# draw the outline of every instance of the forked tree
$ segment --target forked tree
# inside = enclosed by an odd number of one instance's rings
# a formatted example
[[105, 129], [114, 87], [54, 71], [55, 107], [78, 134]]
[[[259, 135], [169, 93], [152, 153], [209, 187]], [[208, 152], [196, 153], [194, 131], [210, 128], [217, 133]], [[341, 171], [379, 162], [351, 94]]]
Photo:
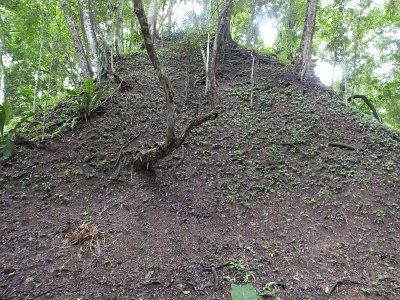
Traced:
[[152, 164], [158, 160], [167, 156], [183, 144], [183, 143], [194, 128], [209, 120], [215, 119], [218, 115], [218, 113], [214, 111], [199, 117], [191, 121], [183, 131], [177, 136], [175, 133], [175, 113], [174, 92], [169, 78], [164, 71], [156, 53], [153, 40], [141, 0], [133, 0], [134, 10], [139, 22], [144, 41], [144, 44], [150, 60], [156, 73], [165, 95], [166, 111], [167, 120], [166, 123], [166, 138], [165, 143], [157, 144], [147, 149], [137, 151], [133, 158], [133, 165], [136, 170], [146, 170], [151, 168]]

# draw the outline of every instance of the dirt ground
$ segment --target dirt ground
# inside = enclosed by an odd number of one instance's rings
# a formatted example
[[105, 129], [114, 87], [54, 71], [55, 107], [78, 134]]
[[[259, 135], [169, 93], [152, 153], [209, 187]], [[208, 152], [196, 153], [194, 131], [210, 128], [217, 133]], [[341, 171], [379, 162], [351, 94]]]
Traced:
[[[230, 299], [230, 284], [250, 282], [267, 299], [400, 299], [400, 225], [400, 138], [398, 134], [340, 102], [329, 90], [311, 82], [301, 83], [287, 67], [266, 56], [257, 55], [255, 67], [254, 106], [250, 107], [250, 89], [251, 55], [244, 50], [227, 49], [218, 67], [219, 117], [197, 128], [182, 148], [147, 172], [134, 172], [130, 164], [135, 149], [163, 140], [165, 118], [162, 92], [144, 52], [133, 54], [119, 62], [118, 72], [131, 88], [115, 91], [89, 119], [70, 130], [33, 147], [19, 147], [14, 158], [0, 168], [0, 299]], [[211, 105], [203, 98], [204, 83], [200, 53], [184, 39], [160, 50], [161, 58], [175, 88], [179, 131], [194, 117], [209, 110]], [[66, 116], [55, 110], [53, 119], [56, 124], [66, 124]], [[91, 228], [82, 236], [78, 237], [83, 228]], [[115, 89], [118, 85], [103, 83]]]

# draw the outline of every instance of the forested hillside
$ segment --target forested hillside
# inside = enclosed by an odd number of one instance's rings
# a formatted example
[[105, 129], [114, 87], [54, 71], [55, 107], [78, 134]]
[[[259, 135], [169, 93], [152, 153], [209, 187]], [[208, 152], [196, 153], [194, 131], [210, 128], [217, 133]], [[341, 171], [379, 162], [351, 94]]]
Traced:
[[[399, 204], [400, 162], [398, 48], [399, 4], [395, 1], [266, 1], [232, 1], [198, 2], [121, 0], [10, 1], [0, 5], [1, 44], [0, 173], [0, 299], [398, 299], [400, 295], [400, 241]], [[317, 69], [322, 59], [343, 72], [339, 77], [332, 76], [331, 86], [322, 83]], [[271, 44], [263, 40], [262, 27], [274, 23], [278, 34]]]

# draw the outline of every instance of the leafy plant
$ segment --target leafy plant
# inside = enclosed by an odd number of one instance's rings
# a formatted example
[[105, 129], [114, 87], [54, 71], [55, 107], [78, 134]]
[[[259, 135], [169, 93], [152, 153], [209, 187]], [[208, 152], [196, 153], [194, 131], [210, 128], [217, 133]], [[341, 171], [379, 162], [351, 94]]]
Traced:
[[240, 285], [232, 284], [231, 287], [231, 292], [230, 290], [232, 300], [258, 300], [259, 298], [256, 289], [250, 284]]
[[78, 97], [77, 98], [78, 104], [78, 108], [79, 110], [84, 112], [85, 116], [85, 117], [89, 116], [92, 111], [98, 106], [98, 103], [101, 97], [109, 91], [109, 89], [104, 89], [97, 92], [95, 92], [95, 84], [92, 78], [89, 78], [84, 81], [83, 86], [84, 87], [83, 92], [79, 94], [76, 90], [72, 91], [70, 91], [70, 95]]
[[271, 296], [275, 295], [278, 291], [278, 284], [275, 282], [268, 282], [270, 283], [266, 283], [263, 287], [263, 291], [262, 295], [265, 296]]
[[0, 135], [3, 136], [4, 134], [4, 129], [7, 122], [9, 121], [11, 113], [11, 108], [12, 110], [11, 104], [7, 101], [2, 104], [0, 104]]
[[229, 263], [231, 269], [233, 269], [237, 271], [238, 272], [239, 272], [243, 271], [246, 267], [246, 265], [238, 260], [234, 259], [232, 259]]
[[[11, 157], [14, 151], [15, 146], [16, 132], [19, 127], [31, 117], [34, 113], [30, 111], [26, 112], [21, 116], [11, 119], [10, 120], [12, 106], [8, 101], [0, 105], [0, 162], [4, 162]], [[10, 123], [7, 125], [6, 129], [6, 123]]]

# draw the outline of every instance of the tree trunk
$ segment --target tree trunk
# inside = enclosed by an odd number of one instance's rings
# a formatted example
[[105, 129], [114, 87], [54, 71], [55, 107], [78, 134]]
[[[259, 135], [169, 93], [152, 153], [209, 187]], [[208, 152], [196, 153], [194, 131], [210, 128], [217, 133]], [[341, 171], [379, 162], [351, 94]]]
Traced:
[[299, 52], [295, 68], [296, 74], [297, 72], [299, 76], [302, 81], [305, 77], [311, 77], [314, 74], [311, 63], [312, 55], [312, 43], [315, 26], [315, 23], [317, 11], [318, 0], [307, 0], [307, 6], [306, 15], [302, 38]]
[[174, 0], [170, 0], [169, 3], [169, 5], [167, 9], [167, 17], [166, 15], [167, 23], [167, 34], [170, 35], [172, 34], [172, 14], [173, 6], [174, 6], [176, 1]]
[[123, 32], [123, 12], [124, 0], [119, 0], [119, 6], [118, 17], [116, 22], [115, 37], [115, 45], [116, 55], [119, 60], [121, 53], [122, 50], [123, 52], [123, 46], [121, 40], [122, 40]]
[[216, 74], [216, 63], [218, 54], [220, 50], [219, 48], [224, 44], [228, 45], [233, 42], [230, 31], [230, 21], [233, 4], [233, 0], [226, 0], [226, 1], [218, 19], [217, 28], [214, 39], [211, 60], [211, 65], [209, 69], [210, 89], [209, 94], [212, 101], [212, 105], [214, 109], [217, 100], [216, 89], [217, 89]]
[[246, 31], [246, 45], [252, 47], [254, 46], [255, 36], [255, 25], [253, 22], [253, 21], [256, 16], [256, 6], [257, 4], [254, 0], [253, 3], [251, 5], [250, 22], [248, 27]]
[[106, 74], [114, 74], [114, 70], [112, 64], [111, 54], [111, 50], [107, 43], [105, 38], [100, 28], [99, 21], [97, 15], [96, 7], [95, 6], [91, 6], [91, 10], [90, 10], [92, 22], [93, 22], [93, 27], [96, 34], [99, 50], [99, 62], [101, 71], [100, 73], [100, 77]]
[[154, 37], [156, 36], [156, 30], [157, 12], [157, 0], [151, 0], [148, 12], [148, 21], [150, 34]]
[[161, 144], [156, 144], [152, 147], [145, 149], [136, 151], [136, 152], [133, 158], [133, 167], [137, 170], [147, 170], [151, 168], [152, 163], [167, 156], [183, 144], [183, 143], [194, 128], [209, 120], [215, 119], [218, 115], [218, 113], [214, 111], [192, 120], [176, 139], [175, 134], [175, 105], [173, 99], [173, 91], [169, 79], [165, 74], [162, 69], [154, 48], [153, 41], [151, 36], [141, 0], [133, 0], [136, 16], [138, 17], [146, 49], [150, 59], [157, 74], [162, 87], [163, 87], [166, 99], [167, 129], [167, 134], [166, 141]]
[[93, 22], [90, 15], [90, 8], [92, 4], [90, 0], [80, 0], [82, 5], [82, 10], [83, 24], [89, 44], [90, 49], [93, 55], [94, 63], [94, 67], [96, 71], [94, 76], [96, 79], [100, 77], [101, 71], [101, 69], [99, 61], [99, 48], [97, 39], [93, 26]]
[[37, 99], [39, 86], [41, 70], [42, 61], [43, 53], [44, 32], [45, 22], [45, 16], [43, 15], [41, 27], [40, 36], [40, 40], [39, 59], [38, 68], [36, 73], [35, 76], [35, 87], [34, 91], [33, 108], [33, 112], [36, 112], [36, 108], [37, 104], [36, 105]]
[[[4, 103], [6, 99], [5, 98], [5, 69], [2, 58], [3, 52], [4, 39], [4, 35], [3, 33], [0, 37], [0, 105]], [[2, 25], [2, 20], [0, 16], [0, 25]]]
[[144, 38], [144, 42], [147, 52], [158, 77], [165, 94], [166, 100], [166, 113], [167, 117], [166, 136], [166, 145], [173, 145], [175, 142], [175, 104], [173, 99], [174, 95], [172, 87], [169, 78], [165, 74], [161, 67], [161, 65], [156, 54], [154, 46], [153, 41], [146, 18], [141, 0], [133, 0], [134, 7], [135, 9], [135, 13], [138, 18], [143, 36]]
[[78, 33], [76, 26], [76, 24], [69, 6], [69, 0], [61, 0], [61, 4], [71, 35], [76, 53], [77, 55], [80, 68], [85, 79], [86, 78], [93, 77], [93, 72], [89, 61], [86, 53], [85, 53], [83, 45]]

